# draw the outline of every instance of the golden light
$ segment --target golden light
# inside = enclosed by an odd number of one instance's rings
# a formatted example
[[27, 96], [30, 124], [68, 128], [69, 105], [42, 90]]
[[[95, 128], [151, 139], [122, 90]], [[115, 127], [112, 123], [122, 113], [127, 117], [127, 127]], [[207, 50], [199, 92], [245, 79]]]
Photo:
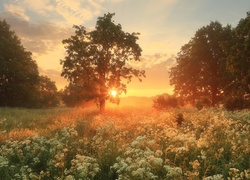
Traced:
[[111, 90], [110, 91], [110, 95], [114, 97], [118, 96], [117, 95], [117, 91], [113, 89]]

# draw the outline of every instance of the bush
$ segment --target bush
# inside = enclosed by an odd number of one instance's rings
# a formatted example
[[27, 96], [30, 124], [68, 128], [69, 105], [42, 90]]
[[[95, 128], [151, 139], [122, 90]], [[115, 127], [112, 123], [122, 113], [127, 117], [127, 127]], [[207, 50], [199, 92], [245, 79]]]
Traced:
[[206, 97], [201, 97], [196, 103], [195, 105], [198, 110], [200, 110], [204, 108], [205, 106], [207, 108], [211, 106], [211, 104], [212, 104], [210, 99]]
[[164, 95], [160, 95], [155, 98], [157, 99], [154, 99], [154, 102], [153, 107], [158, 110], [165, 110], [171, 108], [176, 108], [178, 105], [178, 101], [176, 97], [174, 96], [173, 96], [166, 94], [162, 94]]
[[246, 99], [245, 99], [242, 97], [233, 97], [235, 98], [230, 98], [226, 99], [224, 105], [225, 109], [230, 111], [239, 110], [250, 108], [250, 101]]
[[178, 126], [181, 126], [184, 120], [183, 114], [182, 113], [178, 113], [175, 118], [176, 122]]

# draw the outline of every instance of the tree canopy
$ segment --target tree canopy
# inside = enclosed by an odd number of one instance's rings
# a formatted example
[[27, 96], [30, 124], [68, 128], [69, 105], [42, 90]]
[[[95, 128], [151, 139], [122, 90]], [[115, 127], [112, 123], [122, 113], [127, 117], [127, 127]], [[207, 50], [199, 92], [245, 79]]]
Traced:
[[226, 73], [226, 55], [223, 50], [222, 46], [224, 42], [230, 40], [230, 33], [230, 26], [224, 27], [218, 22], [211, 22], [208, 26], [200, 28], [196, 33], [189, 43], [183, 46], [177, 57], [177, 65], [171, 69], [170, 75], [171, 79], [171, 84], [175, 86], [175, 93], [192, 102], [193, 104], [197, 98], [204, 96], [208, 96], [211, 100], [213, 105], [217, 102], [221, 95], [223, 91], [223, 85], [225, 81]]
[[250, 19], [249, 15], [244, 19], [240, 20], [238, 25], [235, 29], [228, 25], [224, 27], [217, 21], [212, 22], [208, 25], [198, 29], [193, 38], [186, 44], [182, 47], [176, 58], [177, 63], [176, 66], [172, 67], [170, 71], [170, 83], [175, 86], [175, 94], [185, 100], [193, 104], [202, 98], [207, 98], [211, 101], [213, 105], [231, 96], [237, 94], [242, 97], [245, 95], [250, 93], [250, 63], [249, 59], [250, 55], [250, 41], [249, 37]]
[[[44, 83], [45, 77], [39, 77], [38, 67], [35, 60], [32, 59], [32, 53], [26, 50], [22, 45], [20, 40], [14, 31], [10, 31], [10, 27], [5, 20], [0, 21], [0, 106], [15, 107], [41, 107], [47, 106], [45, 102], [42, 102], [45, 98], [40, 90]], [[52, 81], [46, 77], [46, 82]], [[56, 93], [55, 87], [53, 87]]]
[[228, 87], [230, 91], [230, 96], [242, 96], [245, 94], [250, 94], [250, 17], [249, 12], [247, 16], [247, 17], [243, 19], [240, 20], [237, 26], [233, 31], [232, 34], [233, 40], [230, 45], [230, 48], [226, 48], [228, 55], [227, 68], [231, 74], [232, 78], [233, 77], [232, 81]]
[[[76, 34], [67, 39], [63, 40], [63, 44], [65, 44], [67, 55], [61, 62], [63, 66], [62, 76], [68, 79], [71, 87], [76, 86], [72, 89], [77, 89], [81, 91], [83, 100], [86, 99], [96, 99], [100, 107], [100, 111], [103, 111], [105, 107], [105, 103], [107, 99], [111, 99], [111, 94], [109, 93], [112, 89], [116, 91], [118, 97], [122, 92], [126, 92], [126, 84], [130, 82], [133, 76], [137, 77], [140, 79], [145, 76], [145, 71], [134, 69], [132, 66], [128, 65], [128, 61], [140, 61], [141, 52], [142, 50], [137, 42], [139, 33], [132, 33], [124, 32], [120, 24], [115, 24], [112, 19], [115, 14], [108, 13], [98, 19], [94, 30], [88, 32], [84, 26], [74, 26], [75, 32]], [[70, 91], [70, 88], [66, 89]]]

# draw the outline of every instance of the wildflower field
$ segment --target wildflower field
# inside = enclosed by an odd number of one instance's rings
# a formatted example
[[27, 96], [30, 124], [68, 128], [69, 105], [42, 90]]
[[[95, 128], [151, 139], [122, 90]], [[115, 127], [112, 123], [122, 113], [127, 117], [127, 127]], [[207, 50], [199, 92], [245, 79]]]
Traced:
[[[155, 179], [160, 180], [185, 179], [196, 180], [203, 179], [209, 180], [216, 179], [250, 179], [250, 115], [249, 111], [228, 112], [220, 109], [207, 109], [199, 111], [195, 109], [174, 109], [167, 111], [156, 111], [152, 109], [142, 110], [133, 108], [121, 109], [111, 109], [101, 115], [94, 110], [62, 108], [43, 110], [12, 109], [1, 108], [0, 113], [0, 179], [29, 179], [33, 180], [40, 179], [64, 179], [68, 180], [79, 179], [111, 180], [115, 179], [126, 180]], [[183, 121], [178, 126], [179, 118]]]

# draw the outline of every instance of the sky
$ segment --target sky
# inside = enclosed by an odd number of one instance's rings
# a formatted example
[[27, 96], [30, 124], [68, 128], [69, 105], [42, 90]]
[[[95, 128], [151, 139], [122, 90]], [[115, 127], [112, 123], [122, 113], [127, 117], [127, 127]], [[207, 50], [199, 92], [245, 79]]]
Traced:
[[60, 76], [62, 69], [62, 65], [60, 65], [60, 59], [64, 59], [66, 55], [62, 40], [74, 35], [73, 25], [82, 25], [89, 30], [94, 30], [97, 18], [109, 12], [116, 14], [113, 18], [115, 24], [121, 24], [123, 31], [131, 33], [136, 32], [140, 33], [138, 42], [142, 49], [141, 62], [134, 64], [135, 68], [146, 70], [146, 77], [141, 82], [134, 77], [131, 83], [127, 85], [127, 92], [126, 96], [153, 96], [165, 93], [172, 94], [174, 87], [169, 85], [169, 69], [175, 65], [175, 58], [183, 45], [187, 43], [194, 35], [199, 28], [209, 25], [211, 21], [219, 21], [224, 27], [229, 23], [232, 27], [236, 27], [241, 18], [246, 18], [246, 12], [250, 11], [250, 0], [0, 0], [0, 20], [5, 19], [20, 39], [22, 44], [28, 51], [32, 52], [33, 59], [37, 62], [39, 69], [40, 75], [46, 75], [52, 80], [56, 82], [58, 89], [62, 89], [68, 84], [67, 80]]

